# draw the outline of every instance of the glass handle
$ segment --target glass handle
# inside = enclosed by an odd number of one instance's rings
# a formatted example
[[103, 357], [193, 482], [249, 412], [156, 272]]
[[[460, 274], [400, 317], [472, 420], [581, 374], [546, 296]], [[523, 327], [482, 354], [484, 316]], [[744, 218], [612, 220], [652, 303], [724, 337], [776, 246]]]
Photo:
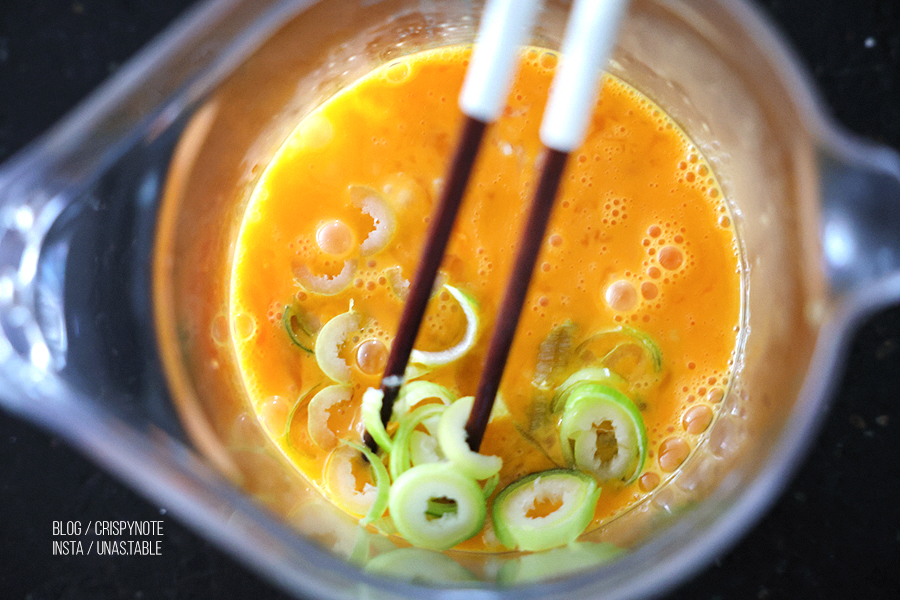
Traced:
[[[15, 185], [0, 185], [0, 387], [0, 398], [11, 404], [29, 395], [25, 389], [39, 383], [46, 371], [54, 366], [50, 346], [65, 342], [59, 339], [62, 330], [54, 319], [59, 313], [54, 302], [61, 298], [53, 290], [41, 288], [40, 282], [53, 287], [51, 282], [41, 274], [41, 253], [45, 234], [67, 203], [59, 194], [50, 194], [44, 189], [17, 190]], [[40, 327], [38, 312], [44, 315], [47, 327]]]
[[822, 196], [822, 245], [826, 272], [836, 293], [841, 294], [863, 291], [869, 295], [868, 303], [886, 304], [900, 299], [900, 245], [900, 155], [890, 148], [864, 145], [853, 140], [845, 140], [820, 153]]

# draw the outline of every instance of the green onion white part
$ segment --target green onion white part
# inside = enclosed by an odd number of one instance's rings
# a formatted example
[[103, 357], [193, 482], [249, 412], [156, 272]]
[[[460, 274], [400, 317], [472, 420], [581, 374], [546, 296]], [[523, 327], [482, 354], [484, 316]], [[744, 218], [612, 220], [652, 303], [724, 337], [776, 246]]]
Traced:
[[396, 479], [404, 472], [410, 468], [411, 458], [411, 443], [412, 435], [423, 421], [434, 416], [438, 416], [446, 409], [444, 405], [436, 404], [430, 404], [418, 408], [400, 418], [398, 428], [394, 436], [389, 462], [390, 470], [392, 478]]
[[371, 467], [375, 476], [376, 496], [370, 508], [364, 517], [359, 521], [360, 525], [366, 525], [380, 518], [385, 512], [388, 506], [390, 493], [390, 479], [386, 469], [380, 459], [365, 446], [348, 442], [349, 446], [363, 453]]
[[315, 392], [320, 386], [320, 384], [314, 386], [309, 390], [299, 397], [291, 409], [288, 415], [283, 436], [288, 443], [288, 445], [293, 445], [289, 436], [291, 426], [297, 411]]
[[368, 388], [363, 395], [361, 405], [361, 412], [364, 426], [378, 446], [386, 452], [390, 452], [392, 448], [392, 442], [386, 430], [381, 418], [381, 410], [383, 403], [384, 394], [382, 390], [375, 388]]
[[499, 582], [506, 585], [531, 583], [548, 579], [557, 578], [563, 575], [598, 567], [621, 556], [624, 550], [610, 543], [574, 542], [567, 545], [546, 551], [530, 554], [525, 554], [511, 559], [504, 563], [497, 575]]
[[289, 304], [284, 307], [283, 314], [282, 323], [292, 343], [309, 354], [314, 352], [311, 342], [315, 332], [308, 319], [302, 312], [296, 304]]
[[293, 270], [295, 281], [306, 291], [326, 296], [330, 296], [338, 294], [350, 286], [356, 273], [358, 266], [358, 261], [354, 259], [349, 259], [344, 262], [344, 266], [339, 274], [333, 277], [326, 275], [314, 276], [305, 264], [299, 264]]
[[433, 398], [439, 400], [447, 407], [457, 399], [456, 395], [447, 388], [441, 385], [427, 381], [414, 381], [403, 386], [400, 391], [394, 406], [392, 419], [396, 419], [410, 411], [411, 409], [424, 400]]
[[580, 370], [574, 373], [563, 382], [557, 389], [553, 399], [552, 411], [556, 412], [564, 409], [569, 396], [568, 392], [577, 384], [583, 382], [590, 382], [603, 384], [619, 389], [627, 385], [627, 381], [620, 376], [612, 372], [609, 368], [601, 367], [589, 367]]
[[472, 537], [482, 529], [486, 515], [486, 505], [481, 488], [474, 479], [465, 475], [448, 462], [419, 465], [406, 471], [391, 485], [389, 505], [391, 516], [400, 534], [414, 546], [439, 551], [448, 549]]
[[[355, 517], [360, 518], [364, 517], [375, 504], [382, 490], [369, 482], [364, 483], [361, 490], [357, 489], [357, 480], [353, 470], [352, 460], [361, 460], [360, 451], [348, 445], [340, 445], [330, 455], [325, 466], [325, 485], [328, 496], [334, 499], [340, 507]], [[386, 489], [387, 483], [381, 488]]]
[[433, 435], [417, 430], [413, 430], [409, 438], [409, 456], [411, 464], [415, 466], [423, 464], [439, 462], [445, 458], [440, 451], [439, 445], [437, 440]]
[[478, 330], [479, 321], [477, 313], [477, 304], [472, 298], [455, 287], [448, 285], [444, 285], [445, 289], [456, 299], [462, 309], [467, 321], [466, 329], [462, 339], [455, 346], [442, 351], [428, 352], [412, 349], [410, 361], [429, 367], [433, 367], [445, 365], [460, 358], [468, 352], [475, 344]]
[[[494, 531], [499, 541], [509, 548], [530, 551], [545, 550], [573, 542], [591, 522], [600, 492], [595, 481], [590, 475], [577, 471], [559, 469], [532, 474], [509, 485], [497, 495], [493, 503], [492, 512]], [[528, 516], [545, 502], [559, 505], [556, 509], [543, 516]]]
[[349, 335], [360, 330], [361, 315], [353, 310], [352, 303], [349, 311], [338, 315], [333, 318], [324, 325], [317, 336], [315, 344], [315, 356], [319, 367], [326, 376], [339, 383], [346, 384], [351, 383], [351, 368], [339, 355], [340, 350]]
[[477, 480], [487, 479], [499, 472], [502, 466], [502, 459], [498, 456], [485, 455], [472, 451], [468, 444], [465, 426], [474, 403], [474, 397], [469, 396], [460, 399], [449, 406], [443, 413], [438, 428], [438, 439], [442, 453], [462, 472]]
[[360, 245], [359, 249], [362, 256], [369, 256], [375, 254], [381, 250], [390, 242], [395, 230], [395, 217], [382, 194], [376, 190], [365, 186], [351, 185], [350, 192], [353, 204], [359, 208], [373, 219], [375, 228]]
[[322, 449], [329, 450], [337, 445], [338, 440], [333, 431], [328, 427], [328, 423], [330, 415], [329, 411], [331, 407], [338, 403], [350, 400], [351, 396], [351, 388], [346, 385], [331, 385], [321, 390], [310, 400], [308, 408], [308, 430], [311, 440]]
[[434, 551], [411, 547], [406, 547], [393, 550], [374, 557], [365, 564], [364, 570], [369, 573], [374, 573], [388, 577], [422, 584], [476, 581], [475, 576], [467, 569], [446, 555]]
[[644, 422], [639, 410], [629, 398], [617, 390], [605, 385], [588, 382], [577, 383], [570, 391], [560, 425], [560, 440], [563, 453], [568, 462], [578, 468], [592, 473], [599, 481], [620, 480], [630, 483], [638, 476], [646, 459], [648, 442]]

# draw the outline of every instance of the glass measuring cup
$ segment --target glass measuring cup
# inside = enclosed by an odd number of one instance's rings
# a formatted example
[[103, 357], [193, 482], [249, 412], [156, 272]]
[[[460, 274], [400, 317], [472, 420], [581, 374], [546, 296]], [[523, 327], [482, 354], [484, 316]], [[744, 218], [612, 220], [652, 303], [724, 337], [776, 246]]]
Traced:
[[[19, 217], [21, 220], [23, 222], [27, 220], [27, 217], [25, 216], [19, 215]], [[172, 504], [170, 503], [166, 503], [170, 505]]]

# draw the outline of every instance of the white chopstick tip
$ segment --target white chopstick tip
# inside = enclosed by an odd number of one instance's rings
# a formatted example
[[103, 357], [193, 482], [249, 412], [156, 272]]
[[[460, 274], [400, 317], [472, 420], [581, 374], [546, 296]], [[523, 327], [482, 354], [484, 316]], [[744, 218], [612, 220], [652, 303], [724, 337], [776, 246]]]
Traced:
[[542, 4], [541, 0], [489, 0], [484, 11], [477, 38], [459, 100], [460, 107], [465, 115], [486, 122], [492, 122], [498, 118], [506, 102], [518, 62], [517, 58]]
[[567, 22], [561, 60], [552, 84], [549, 98], [541, 126], [540, 135], [542, 143], [549, 148], [563, 152], [572, 152], [582, 144], [592, 115], [598, 92], [601, 75], [612, 52], [616, 36], [627, 9], [628, 0], [575, 0]]

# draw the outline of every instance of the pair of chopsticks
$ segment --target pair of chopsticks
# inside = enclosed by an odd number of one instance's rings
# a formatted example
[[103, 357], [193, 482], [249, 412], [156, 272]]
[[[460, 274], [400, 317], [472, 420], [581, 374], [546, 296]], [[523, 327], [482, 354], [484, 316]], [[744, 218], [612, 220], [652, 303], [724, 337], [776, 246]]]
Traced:
[[[488, 422], [553, 205], [569, 154], [581, 145], [595, 104], [601, 73], [613, 46], [613, 41], [628, 0], [575, 0], [567, 22], [560, 65], [554, 77], [540, 129], [540, 138], [547, 151], [519, 250], [501, 306], [496, 328], [492, 335], [472, 411], [466, 424], [467, 441], [472, 451], [478, 452]], [[386, 424], [390, 418], [395, 400], [405, 380], [404, 374], [486, 127], [499, 117], [510, 90], [520, 49], [541, 6], [540, 0], [488, 0], [459, 101], [465, 117], [461, 133], [438, 205], [389, 356], [381, 384], [382, 396], [381, 421]], [[377, 445], [367, 432], [366, 444], [375, 451]]]

